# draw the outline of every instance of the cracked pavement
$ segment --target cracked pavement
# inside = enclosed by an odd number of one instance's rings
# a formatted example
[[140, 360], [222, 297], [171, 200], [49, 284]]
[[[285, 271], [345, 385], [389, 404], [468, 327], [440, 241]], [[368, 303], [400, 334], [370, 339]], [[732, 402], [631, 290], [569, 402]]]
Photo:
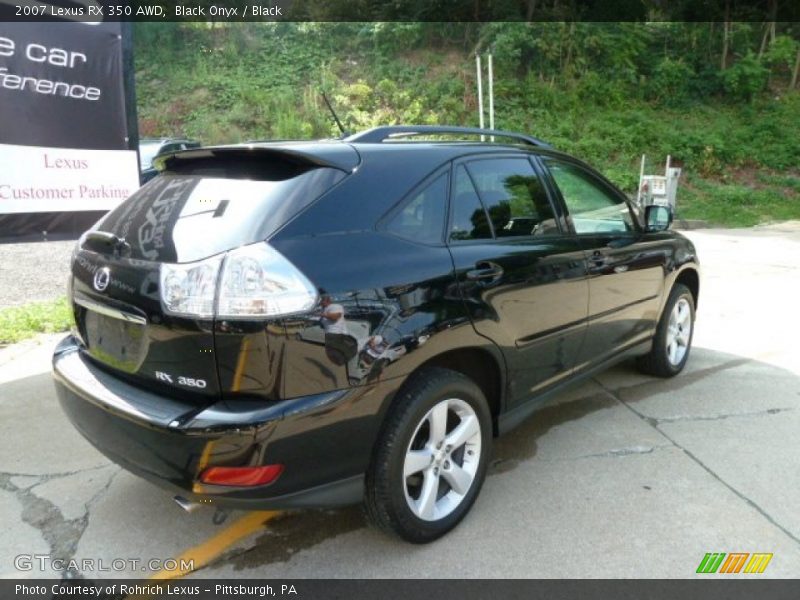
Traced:
[[496, 441], [489, 476], [473, 510], [454, 532], [429, 546], [410, 546], [367, 528], [358, 508], [257, 515], [231, 513], [223, 520], [207, 509], [185, 514], [165, 492], [109, 463], [74, 430], [58, 407], [50, 377], [50, 354], [59, 336], [47, 336], [0, 351], [0, 512], [5, 529], [0, 539], [0, 577], [58, 577], [151, 576], [151, 570], [129, 567], [119, 572], [97, 572], [89, 568], [57, 573], [51, 568], [16, 571], [13, 557], [24, 554], [83, 560], [198, 558], [194, 577], [595, 577], [692, 578], [705, 552], [774, 552], [774, 557], [762, 577], [800, 577], [800, 410], [800, 321], [795, 314], [800, 273], [800, 223], [791, 223], [745, 230], [703, 230], [688, 233], [697, 245], [703, 270], [694, 346], [686, 371], [674, 380], [659, 380], [640, 375], [625, 363], [554, 399], [525, 424]]

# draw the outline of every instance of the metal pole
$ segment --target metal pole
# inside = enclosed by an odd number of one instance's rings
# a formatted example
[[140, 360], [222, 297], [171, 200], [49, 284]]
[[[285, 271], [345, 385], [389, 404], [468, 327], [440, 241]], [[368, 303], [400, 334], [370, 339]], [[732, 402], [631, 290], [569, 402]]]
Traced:
[[[489, 128], [493, 130], [495, 129], [494, 118], [494, 108], [493, 85], [493, 57], [490, 51], [488, 55], [488, 74], [489, 96]], [[490, 141], [494, 141], [494, 136], [492, 136]]]
[[[476, 55], [477, 87], [478, 94], [479, 114], [479, 125], [482, 130], [484, 127], [484, 120], [483, 99], [482, 82], [481, 61], [480, 56], [477, 52]], [[481, 136], [481, 140], [484, 141], [484, 136]]]
[[135, 150], [137, 154], [137, 165], [139, 157], [139, 137], [135, 82], [133, 25], [129, 22], [120, 22], [120, 28], [122, 55], [123, 92], [126, 115], [126, 124], [127, 136], [125, 140], [128, 150]]
[[673, 200], [670, 194], [671, 184], [670, 170], [671, 162], [671, 156], [667, 155], [665, 171], [665, 192], [667, 196], [667, 201], [670, 208], [674, 214], [675, 206]]
[[645, 165], [645, 155], [643, 154], [642, 156], [640, 170], [640, 175], [638, 187], [637, 192], [637, 204], [641, 206], [641, 194], [642, 182], [644, 173]]

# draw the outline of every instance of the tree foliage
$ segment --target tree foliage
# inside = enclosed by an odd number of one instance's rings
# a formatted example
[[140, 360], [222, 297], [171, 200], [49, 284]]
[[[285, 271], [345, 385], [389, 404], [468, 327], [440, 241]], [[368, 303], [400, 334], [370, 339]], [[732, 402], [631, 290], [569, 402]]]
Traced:
[[[475, 52], [494, 54], [496, 127], [529, 132], [600, 167], [613, 181], [629, 191], [635, 190], [641, 153], [661, 160], [668, 154], [687, 172], [687, 196], [692, 197], [691, 177], [731, 187], [733, 174], [755, 169], [763, 174], [788, 169], [795, 178], [800, 160], [797, 124], [800, 120], [800, 94], [796, 91], [800, 49], [800, 26], [786, 22], [635, 22], [603, 23], [556, 21], [549, 22], [461, 23], [410, 22], [136, 23], [135, 48], [140, 125], [142, 135], [185, 135], [213, 144], [259, 139], [316, 138], [340, 135], [320, 95], [324, 89], [347, 128], [353, 131], [379, 125], [405, 123], [477, 125]], [[760, 182], [758, 190], [774, 184], [776, 206], [799, 205], [796, 187]], [[419, 9], [446, 6], [447, 0], [419, 4]], [[497, 0], [492, 6], [520, 6], [525, 3]], [[306, 4], [309, 10], [323, 10], [324, 4]], [[554, 10], [567, 2], [545, 3]]]

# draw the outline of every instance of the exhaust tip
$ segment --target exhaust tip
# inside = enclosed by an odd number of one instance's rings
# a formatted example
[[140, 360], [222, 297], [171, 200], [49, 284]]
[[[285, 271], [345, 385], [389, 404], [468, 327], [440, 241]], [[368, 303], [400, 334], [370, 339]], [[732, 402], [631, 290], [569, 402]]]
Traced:
[[181, 496], [177, 495], [173, 499], [178, 506], [188, 513], [194, 512], [196, 510], [201, 507], [201, 504], [193, 502]]

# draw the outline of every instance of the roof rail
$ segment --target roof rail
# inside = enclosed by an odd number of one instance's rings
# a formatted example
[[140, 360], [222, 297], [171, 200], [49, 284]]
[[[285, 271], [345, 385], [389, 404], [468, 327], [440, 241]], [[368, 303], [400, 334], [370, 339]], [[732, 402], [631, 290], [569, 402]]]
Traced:
[[509, 138], [528, 145], [544, 148], [552, 148], [550, 144], [531, 136], [509, 131], [453, 126], [417, 125], [402, 125], [400, 126], [382, 126], [367, 130], [347, 137], [344, 141], [354, 143], [382, 143], [388, 139], [441, 134], [466, 134]]

